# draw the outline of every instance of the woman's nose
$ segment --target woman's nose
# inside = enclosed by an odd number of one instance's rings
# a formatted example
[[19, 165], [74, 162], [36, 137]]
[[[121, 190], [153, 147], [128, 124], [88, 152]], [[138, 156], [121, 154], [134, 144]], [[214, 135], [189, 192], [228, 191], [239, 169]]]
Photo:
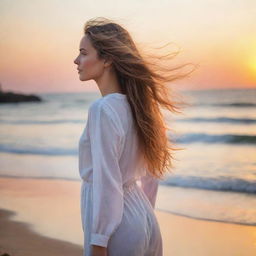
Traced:
[[79, 64], [77, 62], [77, 57], [74, 61], [75, 64]]

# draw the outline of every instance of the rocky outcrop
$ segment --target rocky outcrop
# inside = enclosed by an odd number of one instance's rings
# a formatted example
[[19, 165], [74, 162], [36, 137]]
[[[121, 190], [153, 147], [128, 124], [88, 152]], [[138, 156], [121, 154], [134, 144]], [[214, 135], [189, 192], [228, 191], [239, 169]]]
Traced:
[[43, 100], [40, 97], [32, 94], [28, 95], [18, 93], [10, 92], [6, 92], [0, 91], [0, 103], [9, 103], [26, 102], [40, 102]]

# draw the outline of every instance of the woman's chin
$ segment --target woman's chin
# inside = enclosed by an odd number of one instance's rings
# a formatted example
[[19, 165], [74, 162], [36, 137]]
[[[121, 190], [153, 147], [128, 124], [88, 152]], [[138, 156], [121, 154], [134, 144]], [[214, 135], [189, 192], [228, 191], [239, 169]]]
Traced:
[[85, 77], [83, 77], [80, 73], [79, 77], [80, 81], [85, 81], [86, 80]]

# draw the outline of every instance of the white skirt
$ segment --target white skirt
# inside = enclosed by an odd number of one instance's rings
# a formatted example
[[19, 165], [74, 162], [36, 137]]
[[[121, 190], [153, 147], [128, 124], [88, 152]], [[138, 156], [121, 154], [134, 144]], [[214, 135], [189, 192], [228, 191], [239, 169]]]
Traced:
[[[139, 185], [134, 181], [133, 181], [123, 187], [124, 191], [124, 210], [121, 223], [112, 235], [109, 240], [107, 248], [107, 255], [110, 256], [163, 256], [162, 239], [158, 222], [153, 209], [147, 197]], [[84, 249], [83, 256], [91, 256], [91, 245], [89, 243], [91, 237], [92, 211], [92, 183], [84, 180], [83, 179], [81, 189], [81, 214], [82, 226], [84, 234]]]

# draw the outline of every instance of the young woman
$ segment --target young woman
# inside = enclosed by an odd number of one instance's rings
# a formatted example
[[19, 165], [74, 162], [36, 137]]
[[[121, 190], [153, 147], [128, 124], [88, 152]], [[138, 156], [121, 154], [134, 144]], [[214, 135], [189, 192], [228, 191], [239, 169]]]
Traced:
[[[163, 256], [162, 238], [154, 210], [158, 186], [158, 180], [172, 166], [170, 161], [172, 157], [170, 143], [167, 137], [165, 124], [158, 104], [178, 113], [176, 106], [170, 98], [170, 93], [163, 83], [183, 77], [171, 75], [165, 76], [156, 71], [154, 64], [146, 61], [139, 52], [127, 30], [121, 26], [107, 19], [101, 18], [88, 20], [84, 28], [84, 35], [80, 42], [80, 53], [74, 61], [77, 67], [81, 81], [95, 80], [102, 96], [90, 104], [87, 122], [79, 142], [79, 172], [82, 179], [81, 194], [81, 216], [84, 235], [84, 256]], [[136, 181], [140, 180], [141, 185]]]

